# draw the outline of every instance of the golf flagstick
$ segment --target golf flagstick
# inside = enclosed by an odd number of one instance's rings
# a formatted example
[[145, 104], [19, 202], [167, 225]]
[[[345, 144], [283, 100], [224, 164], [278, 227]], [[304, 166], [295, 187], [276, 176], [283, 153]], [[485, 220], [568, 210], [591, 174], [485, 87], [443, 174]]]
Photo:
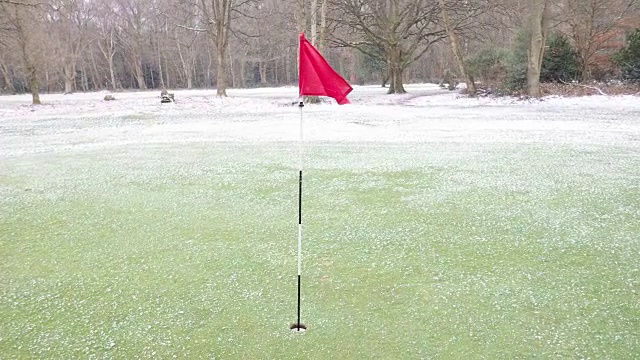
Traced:
[[303, 32], [299, 37], [299, 79], [298, 77], [300, 120], [300, 145], [299, 190], [298, 203], [299, 207], [298, 230], [298, 290], [297, 323], [291, 325], [290, 330], [297, 332], [304, 332], [307, 328], [301, 321], [301, 287], [302, 253], [302, 183], [303, 161], [303, 106], [304, 108], [303, 96], [307, 95], [312, 96], [328, 96], [334, 98], [340, 105], [350, 103], [346, 96], [353, 90], [347, 81], [338, 74], [328, 63], [316, 48], [306, 39]]
[[298, 260], [297, 289], [297, 322], [290, 327], [291, 330], [296, 331], [306, 331], [306, 326], [301, 323], [301, 284], [302, 262], [302, 190], [303, 168], [303, 110], [304, 104], [301, 97], [298, 106], [300, 110], [300, 133], [299, 156], [299, 171], [298, 204]]

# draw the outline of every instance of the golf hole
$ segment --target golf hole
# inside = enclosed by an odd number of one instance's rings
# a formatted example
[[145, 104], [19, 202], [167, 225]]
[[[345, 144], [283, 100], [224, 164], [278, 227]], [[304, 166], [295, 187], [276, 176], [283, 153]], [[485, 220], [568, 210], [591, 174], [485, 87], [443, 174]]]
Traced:
[[290, 329], [292, 333], [297, 333], [302, 334], [306, 332], [307, 328], [308, 327], [304, 324], [300, 323], [299, 324], [295, 323], [290, 325]]

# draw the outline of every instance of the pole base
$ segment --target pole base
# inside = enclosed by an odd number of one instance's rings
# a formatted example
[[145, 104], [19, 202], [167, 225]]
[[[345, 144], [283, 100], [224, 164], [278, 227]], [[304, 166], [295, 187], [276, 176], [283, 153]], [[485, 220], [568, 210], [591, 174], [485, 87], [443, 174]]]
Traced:
[[305, 324], [301, 323], [293, 323], [295, 324], [291, 324], [289, 328], [290, 329], [292, 333], [302, 334], [306, 333], [307, 327]]

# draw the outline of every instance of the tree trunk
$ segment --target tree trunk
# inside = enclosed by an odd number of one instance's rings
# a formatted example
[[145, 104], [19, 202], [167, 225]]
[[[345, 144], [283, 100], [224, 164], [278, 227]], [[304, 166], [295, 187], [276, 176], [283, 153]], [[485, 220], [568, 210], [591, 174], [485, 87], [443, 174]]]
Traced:
[[211, 53], [211, 46], [207, 46], [207, 57], [208, 61], [207, 66], [207, 71], [206, 86], [208, 87], [212, 87], [212, 71], [213, 57]]
[[587, 56], [581, 56], [579, 57], [580, 65], [580, 71], [581, 81], [583, 82], [587, 82], [591, 80], [591, 73], [589, 63], [589, 59], [588, 61]]
[[357, 72], [357, 64], [355, 52], [356, 50], [352, 48], [350, 48], [348, 52], [348, 59], [349, 63], [348, 70], [348, 74], [349, 82], [352, 84], [356, 83], [358, 79]]
[[392, 45], [389, 51], [388, 57], [389, 59], [389, 77], [390, 85], [387, 94], [395, 94], [393, 93], [401, 94], [406, 93], [403, 84], [403, 75], [404, 69], [401, 63], [401, 51], [398, 45]]
[[138, 88], [142, 90], [146, 90], [147, 88], [144, 76], [144, 72], [142, 66], [142, 60], [140, 55], [136, 53], [134, 61], [135, 70], [134, 68], [135, 73], [136, 81], [138, 85]]
[[220, 36], [217, 41], [217, 47], [216, 62], [217, 67], [216, 90], [216, 95], [222, 97], [227, 97], [226, 88], [226, 64], [225, 53], [226, 49]]
[[39, 96], [39, 85], [37, 75], [37, 69], [35, 64], [36, 60], [33, 59], [34, 51], [29, 45], [30, 41], [30, 35], [34, 35], [32, 32], [25, 28], [25, 24], [22, 22], [21, 15], [17, 8], [15, 10], [16, 18], [17, 38], [23, 62], [27, 72], [30, 90], [32, 94], [32, 104], [36, 105], [41, 104]]
[[171, 88], [172, 80], [171, 76], [170, 67], [168, 64], [169, 63], [167, 59], [166, 54], [163, 53], [162, 55], [166, 70], [165, 71], [165, 84], [167, 88]]
[[2, 70], [3, 75], [5, 80], [5, 83], [6, 87], [10, 94], [15, 94], [15, 87], [10, 73], [4, 62], [0, 62], [0, 67]]
[[397, 26], [399, 19], [399, 12], [400, 6], [399, 1], [395, 0], [396, 1], [390, 1], [390, 12], [389, 21], [387, 25], [390, 28], [386, 29], [391, 35], [386, 55], [389, 63], [390, 75], [390, 86], [387, 94], [391, 94], [395, 93], [400, 94], [406, 93], [403, 84], [403, 72], [405, 67], [402, 63], [402, 51], [400, 39], [397, 39], [397, 35], [394, 28]]
[[260, 82], [261, 86], [265, 87], [268, 85], [267, 76], [267, 70], [266, 63], [263, 61], [259, 61], [259, 68]]
[[232, 0], [213, 0], [212, 2], [214, 18], [211, 20], [214, 20], [210, 29], [211, 36], [216, 48], [216, 92], [217, 96], [227, 96], [226, 90], [227, 84], [227, 60], [226, 58], [231, 20]]
[[399, 68], [398, 67], [395, 71], [394, 80], [394, 84], [393, 89], [394, 87], [394, 93], [398, 94], [402, 94], [406, 93], [406, 91], [403, 85], [403, 69]]
[[64, 94], [69, 94], [73, 93], [74, 89], [75, 71], [74, 67], [72, 64], [66, 63], [63, 69], [65, 88], [64, 90]]
[[449, 16], [447, 8], [446, 0], [439, 0], [440, 5], [445, 27], [446, 33], [449, 38], [452, 50], [460, 72], [462, 77], [464, 78], [467, 86], [467, 91], [471, 96], [475, 96], [477, 90], [473, 78], [470, 74], [466, 68], [462, 54], [458, 42], [457, 36], [453, 30]]
[[153, 69], [149, 69], [150, 78], [151, 84], [151, 88], [154, 89], [156, 88], [155, 81], [154, 72], [153, 74]]
[[166, 84], [165, 84], [163, 71], [161, 53], [160, 54], [159, 44], [158, 46], [158, 52], [157, 57], [159, 74], [160, 78], [160, 85], [162, 89], [166, 89]]
[[319, 50], [322, 51], [324, 50], [326, 40], [327, 22], [327, 0], [322, 0], [321, 7], [320, 33], [320, 37], [318, 47]]
[[158, 70], [160, 79], [160, 86], [162, 89], [166, 89], [166, 84], [165, 84], [163, 71], [161, 51], [161, 39], [157, 37], [156, 41], [157, 47], [157, 52]]
[[193, 73], [191, 67], [191, 63], [190, 63], [185, 60], [185, 56], [183, 54], [182, 47], [179, 40], [177, 27], [175, 33], [176, 40], [176, 44], [180, 60], [186, 80], [187, 80], [187, 85], [188, 89], [192, 89], [192, 83]]
[[[306, 31], [307, 23], [306, 13], [305, 0], [297, 0], [296, 13], [296, 23], [298, 34], [300, 34]], [[297, 48], [296, 59], [300, 59], [300, 51], [299, 46], [295, 48]], [[299, 65], [297, 61], [295, 62], [296, 66], [295, 69], [298, 74], [299, 72]]]
[[115, 76], [114, 65], [113, 58], [113, 54], [109, 56], [108, 63], [109, 68], [110, 76], [112, 91], [116, 91], [117, 87], [117, 84]]
[[85, 92], [89, 91], [89, 84], [88, 79], [87, 72], [84, 66], [81, 66], [80, 70], [81, 72], [81, 81], [83, 89], [84, 93]]
[[50, 75], [49, 68], [47, 67], [45, 67], [45, 91], [47, 94], [50, 93]]
[[235, 88], [238, 83], [236, 80], [236, 67], [232, 65], [236, 64], [235, 63], [233, 60], [233, 56], [232, 58], [230, 53], [229, 56], [229, 72], [231, 75], [231, 87], [234, 88]]
[[311, 41], [312, 45], [317, 46], [317, 8], [318, 8], [317, 4], [317, 0], [311, 0], [310, 8], [311, 18]]
[[544, 54], [544, 50], [548, 29], [547, 0], [533, 0], [533, 6], [530, 24], [530, 41], [528, 54], [527, 73], [527, 88], [529, 96], [538, 97], [542, 96], [540, 86], [540, 77], [542, 61]]
[[287, 85], [289, 85], [293, 83], [291, 70], [290, 65], [290, 56], [291, 58], [290, 51], [290, 47], [287, 47], [284, 62], [284, 66], [285, 80]]
[[99, 73], [97, 69], [97, 66], [95, 61], [95, 57], [93, 52], [91, 52], [90, 55], [91, 59], [92, 71], [93, 71], [92, 78], [93, 90], [98, 90], [102, 88], [101, 81], [97, 79], [100, 79]]
[[32, 96], [32, 104], [37, 105], [41, 104], [41, 102], [39, 96], [39, 85], [37, 77], [37, 71], [35, 67], [31, 64], [27, 64], [27, 70], [29, 78], [30, 88], [30, 89]]
[[240, 82], [239, 87], [245, 87], [246, 85], [246, 75], [245, 73], [246, 61], [244, 58], [240, 58], [238, 62], [238, 71], [240, 79]]
[[101, 41], [97, 41], [97, 45], [103, 56], [107, 62], [109, 70], [109, 79], [111, 83], [111, 87], [112, 91], [116, 91], [117, 85], [115, 73], [114, 63], [115, 49], [114, 30], [112, 27], [109, 31], [109, 37], [105, 47], [103, 46]]
[[280, 75], [279, 71], [280, 67], [280, 59], [276, 59], [274, 62], [274, 83], [276, 86], [280, 85]]
[[388, 73], [387, 79], [389, 83], [389, 88], [387, 92], [387, 94], [391, 94], [395, 92], [395, 88], [394, 73], [392, 67], [392, 63], [390, 59], [388, 59], [387, 62], [387, 70], [388, 68], [387, 75]]
[[28, 53], [26, 41], [23, 36], [21, 38], [21, 47], [23, 59], [27, 71], [29, 83], [30, 91], [32, 95], [32, 104], [37, 105], [41, 104], [39, 96], [39, 85], [37, 77], [37, 68], [32, 62]]

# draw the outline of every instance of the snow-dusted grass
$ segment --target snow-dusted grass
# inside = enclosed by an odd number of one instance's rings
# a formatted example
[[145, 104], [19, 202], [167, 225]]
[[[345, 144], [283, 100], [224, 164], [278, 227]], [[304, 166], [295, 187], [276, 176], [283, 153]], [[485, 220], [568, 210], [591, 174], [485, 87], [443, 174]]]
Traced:
[[376, 87], [356, 87], [351, 106], [305, 106], [304, 255], [302, 316], [309, 329], [305, 336], [291, 335], [287, 326], [295, 320], [298, 135], [299, 109], [286, 105], [295, 100], [295, 89], [232, 90], [228, 99], [216, 99], [210, 91], [177, 91], [178, 103], [161, 105], [157, 93], [116, 93], [117, 102], [101, 103], [102, 94], [43, 95], [43, 107], [24, 106], [28, 97], [0, 97], [0, 357], [37, 358], [387, 358], [629, 358], [640, 352], [640, 105], [636, 97], [548, 98], [541, 102], [459, 99], [430, 85], [416, 85], [404, 96], [386, 96]]

